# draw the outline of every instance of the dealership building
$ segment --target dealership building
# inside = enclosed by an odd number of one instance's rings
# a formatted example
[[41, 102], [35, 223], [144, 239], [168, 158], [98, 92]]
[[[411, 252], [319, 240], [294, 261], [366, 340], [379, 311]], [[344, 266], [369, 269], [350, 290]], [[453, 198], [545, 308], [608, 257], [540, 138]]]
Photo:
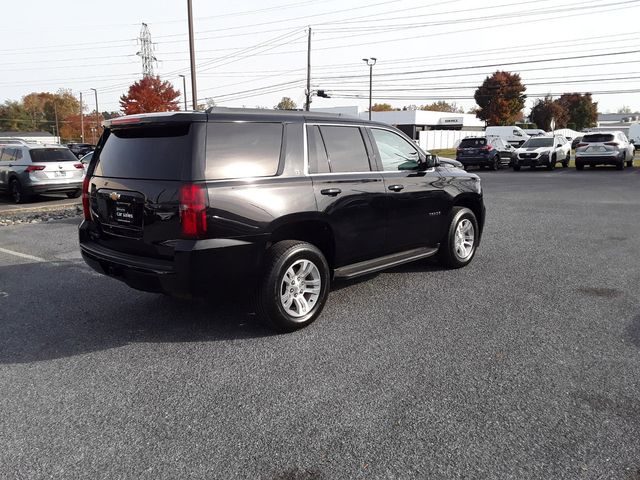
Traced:
[[[473, 114], [442, 112], [418, 110], [402, 110], [400, 111], [392, 111], [372, 112], [372, 120], [382, 122], [396, 127], [415, 140], [419, 140], [420, 132], [437, 130], [442, 131], [470, 131], [477, 132], [485, 129], [485, 122], [479, 119]], [[351, 107], [315, 108], [311, 111], [341, 114], [368, 119], [368, 111], [362, 110], [356, 106]]]

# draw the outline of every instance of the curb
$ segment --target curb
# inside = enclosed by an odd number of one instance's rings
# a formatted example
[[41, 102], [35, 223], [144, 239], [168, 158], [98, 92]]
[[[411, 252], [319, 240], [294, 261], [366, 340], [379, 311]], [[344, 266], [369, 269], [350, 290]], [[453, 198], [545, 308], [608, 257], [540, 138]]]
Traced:
[[11, 216], [18, 215], [26, 213], [31, 213], [57, 211], [61, 211], [78, 207], [82, 207], [82, 203], [78, 202], [79, 203], [73, 203], [61, 205], [30, 207], [8, 210], [0, 210], [0, 217], [7, 216]]

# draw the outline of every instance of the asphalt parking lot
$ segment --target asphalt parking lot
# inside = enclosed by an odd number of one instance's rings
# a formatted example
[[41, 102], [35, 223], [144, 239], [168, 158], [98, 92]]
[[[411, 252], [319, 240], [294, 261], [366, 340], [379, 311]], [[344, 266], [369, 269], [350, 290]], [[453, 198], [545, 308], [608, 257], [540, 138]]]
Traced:
[[80, 260], [76, 240], [77, 219], [0, 228], [0, 478], [221, 478], [308, 479], [375, 478], [393, 479], [432, 478], [640, 479], [640, 259], [640, 168], [619, 172], [614, 169], [482, 172], [488, 216], [483, 243], [473, 263], [466, 269], [446, 272], [432, 263], [411, 264], [358, 281], [336, 284], [321, 318], [306, 330], [278, 336], [260, 326], [246, 309], [230, 301], [180, 301], [139, 292], [90, 271]]

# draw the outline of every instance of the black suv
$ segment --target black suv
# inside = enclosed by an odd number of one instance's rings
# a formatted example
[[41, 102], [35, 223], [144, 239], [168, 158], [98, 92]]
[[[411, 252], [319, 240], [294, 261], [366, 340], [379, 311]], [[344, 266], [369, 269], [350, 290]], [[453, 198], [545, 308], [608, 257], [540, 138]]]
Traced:
[[84, 143], [70, 143], [66, 145], [78, 159], [87, 154], [95, 149], [95, 145]]
[[177, 296], [208, 295], [216, 288], [237, 285], [249, 292], [256, 291], [258, 313], [278, 330], [289, 331], [308, 325], [320, 315], [333, 279], [354, 277], [437, 254], [442, 264], [456, 269], [471, 262], [481, 237], [485, 213], [479, 178], [422, 152], [405, 134], [385, 124], [327, 114], [215, 108], [206, 113], [178, 112], [122, 117], [105, 121], [105, 131], [90, 162], [83, 190], [84, 220], [79, 228], [81, 255], [93, 269], [123, 281], [133, 288]]

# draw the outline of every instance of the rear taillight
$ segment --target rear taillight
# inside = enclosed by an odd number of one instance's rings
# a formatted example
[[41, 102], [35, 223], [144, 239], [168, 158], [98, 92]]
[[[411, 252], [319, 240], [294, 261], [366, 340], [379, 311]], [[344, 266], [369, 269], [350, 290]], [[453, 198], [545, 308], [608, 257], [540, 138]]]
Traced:
[[481, 148], [481, 150], [490, 151], [494, 148], [490, 145], [486, 145]]
[[207, 205], [206, 198], [207, 194], [205, 187], [201, 185], [189, 184], [181, 187], [180, 194], [180, 210], [181, 230], [184, 237], [191, 238], [197, 238], [203, 235], [207, 229], [207, 222], [206, 211]]
[[84, 219], [87, 220], [91, 220], [90, 208], [89, 201], [89, 188], [90, 180], [89, 176], [85, 176], [82, 187], [82, 200]]
[[29, 173], [36, 171], [40, 171], [45, 169], [45, 166], [39, 165], [30, 165], [24, 170]]
[[618, 143], [614, 142], [606, 142], [605, 145], [610, 146], [618, 147], [619, 145]]
[[80, 163], [75, 163], [74, 166], [75, 168], [80, 169], [84, 169], [84, 164]]
[[589, 144], [587, 143], [579, 143], [577, 146], [577, 148], [585, 147]]

